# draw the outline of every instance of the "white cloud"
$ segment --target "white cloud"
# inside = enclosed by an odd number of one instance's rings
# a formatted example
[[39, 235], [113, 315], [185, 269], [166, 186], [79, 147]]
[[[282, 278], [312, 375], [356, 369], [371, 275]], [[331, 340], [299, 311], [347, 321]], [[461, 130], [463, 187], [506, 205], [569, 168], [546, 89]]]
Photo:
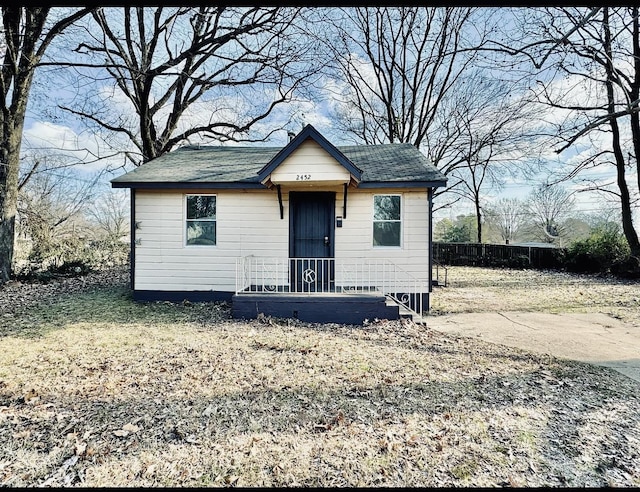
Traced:
[[24, 133], [24, 141], [31, 148], [53, 148], [59, 150], [77, 150], [78, 136], [69, 127], [65, 126], [57, 125], [46, 122], [36, 121]]
[[79, 134], [68, 126], [54, 124], [49, 122], [35, 121], [23, 132], [22, 156], [24, 160], [42, 159], [51, 166], [59, 166], [72, 167], [83, 173], [94, 173], [106, 169], [120, 166], [123, 161], [122, 157], [108, 157], [111, 153], [96, 134], [86, 131]]

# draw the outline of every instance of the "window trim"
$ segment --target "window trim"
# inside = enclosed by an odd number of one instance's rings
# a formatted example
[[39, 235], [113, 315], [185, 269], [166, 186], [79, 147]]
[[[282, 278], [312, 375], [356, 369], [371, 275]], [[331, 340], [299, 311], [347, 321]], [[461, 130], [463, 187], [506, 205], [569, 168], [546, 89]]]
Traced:
[[[404, 221], [403, 217], [404, 211], [403, 195], [400, 193], [377, 193], [372, 195], [372, 214], [371, 231], [372, 235], [370, 244], [372, 249], [403, 249], [404, 237], [404, 229], [403, 225]], [[375, 196], [398, 196], [400, 200], [400, 216], [398, 220], [379, 220], [375, 219]], [[385, 222], [394, 223], [400, 223], [399, 245], [388, 246], [376, 245], [374, 243], [374, 225], [376, 222], [381, 223]]]
[[[218, 245], [217, 211], [217, 194], [213, 193], [189, 193], [183, 195], [183, 243], [183, 247], [194, 248], [216, 248]], [[188, 197], [193, 197], [196, 196], [211, 196], [216, 198], [216, 219], [188, 219]], [[188, 232], [187, 234], [188, 226], [188, 222], [198, 221], [215, 222], [216, 237], [215, 244], [187, 244]]]

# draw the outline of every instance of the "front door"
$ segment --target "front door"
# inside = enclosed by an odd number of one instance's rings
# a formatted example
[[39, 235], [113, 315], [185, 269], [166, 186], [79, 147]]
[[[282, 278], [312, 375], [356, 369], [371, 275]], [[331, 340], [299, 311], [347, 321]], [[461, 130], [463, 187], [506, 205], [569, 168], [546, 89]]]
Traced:
[[289, 196], [290, 214], [290, 243], [289, 247], [291, 260], [291, 290], [295, 292], [327, 292], [332, 290], [334, 283], [334, 232], [335, 192], [290, 192]]

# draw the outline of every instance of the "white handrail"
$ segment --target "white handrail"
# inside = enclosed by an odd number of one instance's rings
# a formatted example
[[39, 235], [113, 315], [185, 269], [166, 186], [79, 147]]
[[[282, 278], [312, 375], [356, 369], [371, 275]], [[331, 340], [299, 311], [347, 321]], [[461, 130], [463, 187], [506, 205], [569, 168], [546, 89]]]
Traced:
[[287, 293], [312, 295], [331, 292], [346, 293], [365, 293], [378, 292], [400, 304], [415, 315], [421, 315], [423, 310], [423, 296], [426, 291], [424, 283], [429, 282], [420, 280], [388, 259], [291, 258], [262, 257], [250, 256], [236, 258], [236, 294], [258, 293], [265, 294]]

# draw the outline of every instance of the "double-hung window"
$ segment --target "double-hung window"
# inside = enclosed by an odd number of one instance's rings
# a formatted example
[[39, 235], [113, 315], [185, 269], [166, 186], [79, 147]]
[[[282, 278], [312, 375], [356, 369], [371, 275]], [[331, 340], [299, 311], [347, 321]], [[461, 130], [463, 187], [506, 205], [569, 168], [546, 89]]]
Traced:
[[186, 195], [186, 245], [216, 245], [216, 195]]
[[401, 217], [401, 195], [374, 195], [373, 211], [373, 247], [400, 247], [402, 234]]

